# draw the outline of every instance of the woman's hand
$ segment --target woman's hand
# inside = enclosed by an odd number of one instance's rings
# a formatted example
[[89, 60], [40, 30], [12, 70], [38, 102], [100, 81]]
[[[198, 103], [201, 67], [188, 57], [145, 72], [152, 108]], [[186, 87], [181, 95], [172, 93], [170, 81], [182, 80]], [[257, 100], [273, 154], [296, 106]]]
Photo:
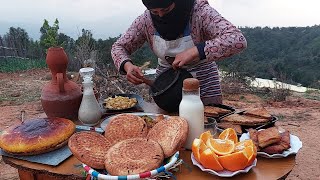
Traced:
[[143, 79], [143, 73], [142, 73], [140, 68], [139, 67], [134, 65], [130, 62], [129, 61], [124, 64], [124, 70], [127, 72], [126, 77], [128, 81], [136, 85], [140, 84], [144, 82]]
[[185, 65], [192, 64], [190, 63], [194, 62], [199, 59], [199, 54], [198, 50], [196, 46], [193, 47], [188, 49], [180, 53], [175, 56], [175, 60], [173, 61], [172, 65], [174, 69], [180, 68]]

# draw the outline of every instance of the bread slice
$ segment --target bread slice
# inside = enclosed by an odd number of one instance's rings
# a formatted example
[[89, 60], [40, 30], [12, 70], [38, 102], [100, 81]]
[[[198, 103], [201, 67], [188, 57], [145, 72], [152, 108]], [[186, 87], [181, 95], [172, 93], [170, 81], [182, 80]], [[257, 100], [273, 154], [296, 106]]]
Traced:
[[35, 119], [32, 119], [12, 126], [6, 129], [1, 133], [0, 138], [0, 147], [6, 152], [11, 154], [20, 155], [34, 155], [52, 151], [65, 145], [69, 138], [75, 131], [75, 124], [70, 120], [62, 118], [39, 118]]
[[285, 132], [281, 133], [281, 138], [280, 142], [272, 144], [262, 149], [261, 151], [265, 152], [269, 154], [279, 154], [284, 153], [282, 152], [290, 148], [291, 147], [290, 142], [290, 132], [286, 130]]
[[132, 114], [120, 114], [110, 119], [112, 120], [107, 124], [105, 131], [105, 136], [108, 140], [110, 143], [114, 144], [126, 139], [138, 137], [146, 137], [148, 132], [148, 128], [146, 122], [140, 117], [136, 115]]
[[272, 127], [264, 130], [258, 131], [258, 137], [259, 147], [263, 148], [271, 144], [280, 142], [281, 138], [280, 134], [277, 127]]
[[176, 151], [179, 151], [186, 141], [188, 133], [188, 125], [187, 121], [183, 118], [178, 116], [170, 116], [165, 120], [163, 120], [157, 123], [149, 132], [147, 136], [147, 138], [151, 139], [159, 143], [163, 149], [165, 158], [172, 156]]
[[243, 114], [249, 116], [261, 118], [268, 119], [270, 120], [272, 117], [272, 115], [263, 107], [259, 107], [261, 108], [254, 108], [246, 110]]
[[159, 168], [163, 161], [164, 157], [163, 151], [160, 145], [156, 142], [150, 139], [144, 138], [131, 138], [133, 139], [128, 139], [117, 143], [109, 149], [105, 157], [105, 168], [109, 174], [116, 176], [124, 176], [128, 175], [137, 174], [153, 170], [154, 169]]
[[93, 168], [100, 169], [104, 169], [104, 168], [105, 154], [106, 156], [108, 150], [111, 146], [111, 142], [110, 142], [102, 135], [95, 132], [85, 131], [81, 131], [71, 136], [68, 143], [69, 148], [75, 157], [80, 161], [84, 163]]
[[230, 113], [232, 111], [225, 109], [221, 108], [212, 106], [205, 106], [204, 110], [205, 116], [212, 117], [218, 117], [222, 115]]

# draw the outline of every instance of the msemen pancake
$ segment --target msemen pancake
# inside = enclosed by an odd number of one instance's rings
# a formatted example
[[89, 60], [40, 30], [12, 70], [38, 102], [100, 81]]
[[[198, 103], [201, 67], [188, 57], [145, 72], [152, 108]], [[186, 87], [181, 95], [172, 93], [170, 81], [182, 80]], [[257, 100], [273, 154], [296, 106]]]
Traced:
[[114, 144], [123, 140], [131, 138], [140, 137], [146, 137], [148, 130], [146, 122], [140, 117], [136, 115], [130, 114], [121, 114], [111, 118], [111, 119], [109, 123], [107, 125], [105, 131], [105, 137], [113, 144]]
[[160, 145], [156, 142], [150, 139], [144, 138], [131, 138], [133, 139], [128, 139], [117, 143], [110, 148], [107, 153], [105, 157], [105, 168], [111, 175], [120, 176], [143, 173], [154, 169], [159, 168], [164, 159], [163, 151]]
[[74, 133], [75, 129], [75, 124], [71, 121], [67, 119], [61, 118], [38, 118], [29, 120], [28, 120], [20, 124], [14, 125], [3, 131], [0, 136], [0, 147], [5, 151], [12, 154], [21, 155], [33, 155], [51, 151], [60, 147], [65, 144], [70, 136]]
[[102, 135], [95, 132], [85, 131], [80, 132], [76, 133], [70, 137], [68, 144], [69, 148], [72, 152], [75, 157], [80, 161], [91, 167], [99, 169], [104, 169], [104, 165], [105, 157], [107, 150], [111, 147], [111, 143]]
[[188, 125], [187, 121], [183, 118], [178, 116], [170, 116], [165, 120], [161, 121], [154, 125], [154, 126], [149, 132], [147, 138], [154, 140], [160, 144], [164, 152], [165, 158], [172, 156], [175, 152], [180, 150], [180, 148], [184, 145], [187, 138], [188, 132]]

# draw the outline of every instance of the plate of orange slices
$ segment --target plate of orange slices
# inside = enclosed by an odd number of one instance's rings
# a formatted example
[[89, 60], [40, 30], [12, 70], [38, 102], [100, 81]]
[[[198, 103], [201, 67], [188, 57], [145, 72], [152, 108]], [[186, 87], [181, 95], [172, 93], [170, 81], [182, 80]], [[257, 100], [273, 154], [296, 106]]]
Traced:
[[257, 160], [256, 158], [257, 154], [257, 149], [254, 144], [252, 140], [246, 140], [239, 142], [237, 135], [234, 129], [228, 128], [221, 133], [218, 138], [214, 138], [209, 131], [202, 133], [199, 138], [194, 139], [192, 146], [192, 151], [191, 158], [193, 165], [197, 166], [203, 171], [221, 177], [231, 177], [236, 175], [240, 173], [245, 173], [249, 172], [252, 168], [256, 166]]

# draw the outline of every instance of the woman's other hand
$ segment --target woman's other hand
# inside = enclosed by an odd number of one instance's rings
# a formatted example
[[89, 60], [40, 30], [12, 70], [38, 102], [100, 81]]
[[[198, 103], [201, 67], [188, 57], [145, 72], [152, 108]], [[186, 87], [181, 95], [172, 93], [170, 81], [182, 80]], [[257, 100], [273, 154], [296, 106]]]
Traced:
[[128, 81], [136, 85], [140, 84], [144, 82], [143, 79], [143, 73], [142, 73], [140, 68], [139, 67], [134, 65], [130, 62], [129, 61], [124, 64], [124, 70], [127, 72], [126, 77]]
[[175, 56], [175, 60], [173, 61], [172, 65], [174, 69], [180, 68], [185, 65], [191, 64], [199, 59], [199, 54], [198, 50], [196, 46], [193, 47], [188, 49], [180, 53]]

